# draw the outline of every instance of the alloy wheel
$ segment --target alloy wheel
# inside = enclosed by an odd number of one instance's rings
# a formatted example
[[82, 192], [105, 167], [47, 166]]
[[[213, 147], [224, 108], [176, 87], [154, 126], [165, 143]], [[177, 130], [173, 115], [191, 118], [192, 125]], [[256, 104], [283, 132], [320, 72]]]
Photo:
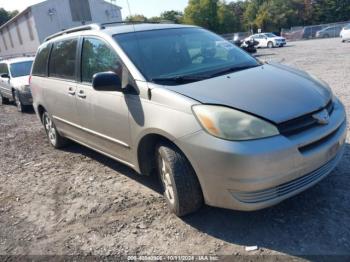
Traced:
[[170, 203], [173, 204], [175, 203], [175, 197], [174, 188], [169, 169], [166, 164], [165, 160], [160, 156], [161, 166], [160, 174], [162, 182], [164, 186], [164, 191], [165, 195]]
[[15, 103], [18, 111], [21, 112], [22, 112], [22, 105], [17, 92], [16, 94], [15, 92]]
[[51, 119], [46, 115], [44, 119], [44, 125], [49, 139], [52, 145], [56, 145], [56, 141], [57, 137], [55, 128]]

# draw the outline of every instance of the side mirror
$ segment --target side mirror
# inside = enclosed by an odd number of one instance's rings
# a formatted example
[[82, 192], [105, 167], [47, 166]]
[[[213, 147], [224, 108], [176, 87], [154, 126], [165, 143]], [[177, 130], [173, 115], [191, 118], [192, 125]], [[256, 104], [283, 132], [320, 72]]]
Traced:
[[6, 78], [10, 79], [10, 78], [9, 74], [5, 73], [4, 73], [0, 75], [2, 78]]
[[96, 73], [93, 77], [92, 85], [95, 90], [100, 91], [111, 91], [122, 92], [122, 85], [120, 77], [115, 73], [113, 72], [102, 72], [100, 73]]

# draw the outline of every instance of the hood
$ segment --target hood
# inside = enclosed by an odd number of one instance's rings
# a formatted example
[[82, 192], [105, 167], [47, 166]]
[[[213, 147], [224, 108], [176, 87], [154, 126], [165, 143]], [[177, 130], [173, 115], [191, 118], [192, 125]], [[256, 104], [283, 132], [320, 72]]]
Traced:
[[331, 90], [304, 72], [282, 65], [265, 65], [210, 79], [193, 83], [176, 86], [166, 86], [166, 88], [196, 100], [202, 103], [213, 104], [218, 104], [230, 107], [256, 115], [269, 120], [275, 123], [280, 123], [321, 109], [326, 106], [332, 97]]
[[285, 38], [283, 37], [275, 36], [277, 37], [272, 37], [272, 39], [279, 40], [285, 40]]
[[11, 78], [11, 85], [15, 87], [20, 87], [25, 85], [29, 85], [29, 75], [25, 76], [19, 77], [14, 78]]

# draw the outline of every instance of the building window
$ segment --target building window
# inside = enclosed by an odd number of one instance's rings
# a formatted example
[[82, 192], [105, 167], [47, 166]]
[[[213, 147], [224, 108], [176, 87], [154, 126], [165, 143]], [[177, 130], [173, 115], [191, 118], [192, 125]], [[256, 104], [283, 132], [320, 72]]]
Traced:
[[34, 35], [31, 22], [30, 19], [29, 13], [26, 13], [25, 16], [26, 21], [29, 34], [31, 40], [33, 41], [34, 39]]
[[8, 49], [7, 43], [3, 33], [3, 31], [0, 31], [1, 36], [6, 50]]
[[23, 42], [20, 30], [17, 19], [15, 22], [15, 25], [18, 39], [20, 44], [23, 45]]
[[12, 37], [9, 26], [6, 27], [9, 37], [10, 43], [12, 48], [14, 48], [14, 45]]
[[91, 11], [90, 8], [89, 1], [87, 0], [71, 0], [69, 1], [70, 5], [70, 9], [72, 18], [72, 20], [76, 22], [81, 21], [92, 21]]

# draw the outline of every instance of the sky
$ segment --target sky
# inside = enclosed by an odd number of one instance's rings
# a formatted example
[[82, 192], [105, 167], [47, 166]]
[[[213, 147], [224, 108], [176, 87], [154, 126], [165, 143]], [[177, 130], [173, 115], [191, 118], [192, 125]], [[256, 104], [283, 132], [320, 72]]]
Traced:
[[[131, 12], [133, 14], [142, 14], [147, 17], [158, 16], [162, 12], [168, 10], [174, 10], [183, 11], [186, 6], [187, 6], [188, 0], [129, 0]], [[9, 10], [16, 10], [23, 11], [26, 7], [43, 1], [44, 0], [0, 0], [0, 7]], [[129, 15], [129, 11], [127, 3], [127, 0], [115, 0], [116, 4], [122, 7], [122, 12], [123, 18]], [[111, 1], [107, 0], [105, 1]]]

